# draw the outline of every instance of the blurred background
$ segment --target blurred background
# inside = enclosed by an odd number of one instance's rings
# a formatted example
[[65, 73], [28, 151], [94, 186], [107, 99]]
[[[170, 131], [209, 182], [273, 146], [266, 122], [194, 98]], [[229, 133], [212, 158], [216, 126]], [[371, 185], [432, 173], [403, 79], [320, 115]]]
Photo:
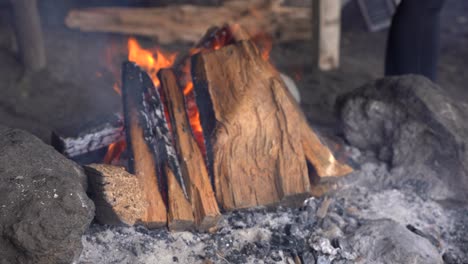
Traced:
[[[0, 0], [0, 124], [28, 130], [46, 142], [50, 140], [51, 131], [65, 127], [79, 127], [119, 111], [121, 107], [120, 97], [113, 88], [119, 79], [120, 63], [127, 58], [127, 41], [131, 34], [121, 34], [109, 32], [84, 32], [76, 28], [68, 28], [65, 22], [67, 16], [72, 10], [101, 7], [141, 7], [162, 8], [184, 4], [220, 7], [226, 3], [221, 0], [98, 0], [70, 0], [66, 1], [36, 0], [45, 51], [46, 66], [36, 70], [28, 70], [21, 61], [20, 45], [15, 35], [15, 15], [13, 1]], [[334, 103], [337, 96], [383, 75], [386, 44], [391, 11], [369, 1], [348, 0], [341, 2], [341, 36], [339, 42], [339, 64], [337, 68], [325, 71], [318, 69], [313, 59], [313, 34], [296, 39], [279, 41], [285, 33], [292, 34], [294, 30], [305, 31], [301, 25], [294, 25], [283, 32], [278, 31], [271, 37], [272, 45], [270, 60], [281, 71], [295, 81], [301, 95], [301, 105], [313, 125], [333, 131], [335, 124]], [[468, 99], [468, 76], [465, 72], [468, 65], [468, 0], [447, 0], [441, 14], [441, 55], [438, 67], [438, 84], [456, 98]], [[150, 48], [158, 47], [166, 53], [186, 52], [195, 44], [186, 41], [162, 42], [156, 38], [148, 36], [136, 36], [143, 47]], [[281, 2], [282, 6], [299, 8], [310, 12], [313, 0], [290, 0]], [[309, 27], [312, 20], [304, 19], [305, 28]], [[155, 30], [165, 25], [154, 25]]]

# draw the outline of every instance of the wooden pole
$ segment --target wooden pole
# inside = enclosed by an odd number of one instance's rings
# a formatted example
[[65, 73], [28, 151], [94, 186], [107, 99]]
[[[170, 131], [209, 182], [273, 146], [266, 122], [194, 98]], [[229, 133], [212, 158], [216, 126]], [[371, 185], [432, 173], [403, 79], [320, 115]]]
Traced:
[[341, 23], [341, 0], [312, 0], [312, 13], [311, 17], [312, 21], [312, 53], [313, 65], [318, 67], [318, 69], [326, 71], [339, 68]]
[[27, 71], [37, 71], [46, 67], [46, 58], [42, 32], [41, 28], [40, 17], [37, 8], [37, 0], [11, 0], [13, 8], [13, 12], [15, 27], [15, 31], [19, 49], [20, 57], [24, 66]]

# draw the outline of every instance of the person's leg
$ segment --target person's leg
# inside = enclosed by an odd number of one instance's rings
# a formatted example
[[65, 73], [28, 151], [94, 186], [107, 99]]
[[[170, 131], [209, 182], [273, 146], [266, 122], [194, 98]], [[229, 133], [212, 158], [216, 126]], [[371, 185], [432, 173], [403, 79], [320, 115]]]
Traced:
[[423, 75], [434, 81], [436, 78], [436, 71], [439, 52], [440, 16], [440, 12], [445, 0], [402, 0], [393, 18], [389, 34], [387, 45], [385, 72], [386, 75], [397, 75], [413, 73]]

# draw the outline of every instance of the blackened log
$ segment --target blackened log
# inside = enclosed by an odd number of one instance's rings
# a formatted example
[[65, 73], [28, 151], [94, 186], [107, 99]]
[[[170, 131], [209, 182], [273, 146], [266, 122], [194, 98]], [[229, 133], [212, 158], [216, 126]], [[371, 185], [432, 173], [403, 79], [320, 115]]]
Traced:
[[163, 172], [163, 167], [167, 164], [174, 175], [182, 190], [186, 198], [188, 197], [184, 180], [182, 177], [181, 169], [173, 143], [172, 135], [169, 130], [168, 123], [165, 116], [165, 109], [158, 91], [154, 86], [152, 81], [147, 74], [142, 74], [142, 77], [144, 97], [141, 103], [147, 113], [144, 117], [148, 126], [145, 131], [146, 137], [147, 140], [154, 152], [158, 168]]
[[168, 215], [168, 227], [174, 231], [181, 231], [193, 229], [194, 224], [194, 218], [191, 208], [191, 204], [187, 194], [185, 182], [182, 175], [176, 151], [173, 145], [173, 137], [169, 129], [165, 114], [164, 104], [158, 91], [154, 86], [152, 81], [147, 74], [142, 74], [143, 89], [144, 97], [141, 103], [146, 114], [144, 115], [145, 121], [148, 126], [145, 131], [147, 141], [153, 151], [158, 172], [161, 191], [166, 196]]
[[74, 127], [64, 128], [53, 131], [51, 137], [51, 144], [55, 149], [64, 155], [71, 158], [103, 148], [113, 143], [124, 139], [123, 117], [119, 114], [114, 114], [109, 117], [104, 118], [90, 122], [78, 128]]
[[215, 228], [221, 217], [214, 193], [205, 164], [203, 156], [192, 133], [184, 102], [184, 96], [182, 91], [178, 85], [176, 77], [173, 70], [169, 69], [163, 69], [157, 74], [161, 83], [161, 90], [167, 106], [171, 125], [172, 133], [175, 139], [177, 151], [182, 169], [183, 176], [187, 183], [187, 188], [192, 207], [189, 211], [193, 210], [196, 226], [198, 230], [205, 231]]
[[163, 184], [157, 179], [161, 179], [161, 172], [157, 167], [154, 150], [149, 143], [152, 140], [151, 125], [148, 120], [148, 113], [144, 105], [145, 100], [143, 76], [147, 75], [137, 65], [131, 62], [124, 62], [122, 69], [122, 94], [125, 124], [127, 146], [127, 150], [130, 157], [129, 162], [129, 166], [130, 172], [136, 175], [140, 183], [146, 202], [145, 213], [141, 221], [148, 227], [155, 228], [165, 226], [167, 222], [167, 210], [160, 191], [160, 186]]

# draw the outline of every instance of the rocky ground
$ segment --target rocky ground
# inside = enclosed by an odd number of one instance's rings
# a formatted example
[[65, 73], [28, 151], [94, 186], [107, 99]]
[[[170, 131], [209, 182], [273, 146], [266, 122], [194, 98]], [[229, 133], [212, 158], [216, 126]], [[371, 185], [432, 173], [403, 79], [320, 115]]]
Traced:
[[84, 250], [78, 263], [212, 263], [294, 263], [296, 256], [304, 263], [468, 263], [468, 241], [466, 237], [468, 218], [468, 207], [454, 204], [441, 204], [429, 199], [424, 199], [410, 190], [399, 190], [385, 184], [391, 175], [386, 164], [371, 161], [356, 149], [350, 149], [355, 158], [363, 162], [361, 168], [340, 184], [342, 189], [336, 193], [320, 199], [312, 198], [304, 202], [304, 206], [299, 209], [291, 209], [279, 208], [274, 211], [256, 209], [226, 214], [217, 233], [205, 234], [185, 232], [171, 233], [165, 230], [150, 231], [143, 227], [109, 227], [96, 224], [91, 226], [83, 238]]

